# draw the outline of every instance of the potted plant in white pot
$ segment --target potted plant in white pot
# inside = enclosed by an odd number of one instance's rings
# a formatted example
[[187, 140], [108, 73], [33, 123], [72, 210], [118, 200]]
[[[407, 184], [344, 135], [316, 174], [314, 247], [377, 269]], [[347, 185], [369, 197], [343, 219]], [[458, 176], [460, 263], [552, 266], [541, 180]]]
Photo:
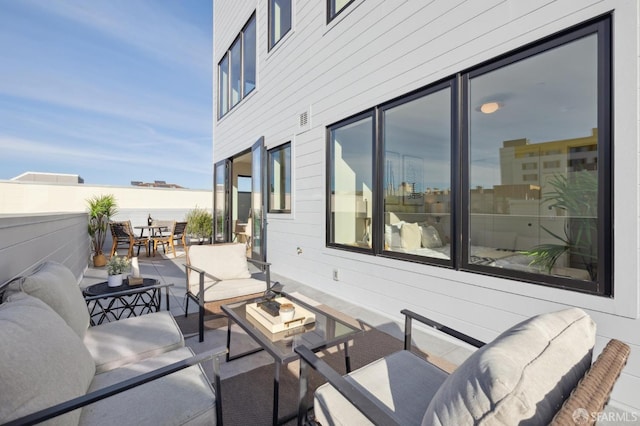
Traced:
[[113, 195], [103, 195], [99, 196], [95, 196], [87, 200], [89, 220], [88, 227], [88, 232], [91, 238], [94, 266], [99, 267], [103, 266], [107, 263], [106, 258], [102, 252], [109, 224], [109, 219], [117, 213], [117, 204]]
[[131, 261], [126, 257], [120, 257], [115, 255], [107, 261], [108, 285], [110, 287], [117, 287], [122, 285], [123, 279], [125, 273], [130, 271], [131, 267]]

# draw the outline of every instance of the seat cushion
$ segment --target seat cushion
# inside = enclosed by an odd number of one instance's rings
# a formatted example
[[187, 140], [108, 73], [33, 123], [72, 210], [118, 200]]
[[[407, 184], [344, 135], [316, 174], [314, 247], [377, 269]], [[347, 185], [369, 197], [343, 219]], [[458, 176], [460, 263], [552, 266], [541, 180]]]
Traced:
[[[122, 425], [129, 424], [154, 426], [159, 425], [216, 425], [215, 393], [200, 365], [196, 365], [84, 407], [80, 419], [80, 425]], [[94, 391], [151, 371], [193, 356], [192, 349], [185, 347], [96, 375], [88, 391]]]
[[[445, 372], [408, 351], [399, 351], [365, 366], [347, 375], [346, 379], [371, 396], [380, 401], [393, 411], [402, 420], [401, 425], [419, 425], [430, 400], [447, 377]], [[329, 383], [319, 387], [315, 392], [314, 411], [317, 420], [324, 425], [368, 425], [373, 424], [351, 404], [334, 388]]]
[[[9, 296], [7, 301], [0, 306], [0, 424], [85, 394], [94, 376], [95, 366], [92, 358], [80, 339], [61, 317], [54, 312], [49, 306], [37, 298], [19, 292]], [[77, 424], [81, 412], [77, 410], [53, 419], [47, 424], [60, 425]]]
[[[251, 274], [249, 270], [246, 255], [246, 244], [215, 244], [213, 245], [197, 245], [189, 246], [188, 253], [188, 263], [193, 266], [201, 269], [220, 280], [239, 279], [249, 278]], [[189, 278], [190, 284], [198, 283], [198, 273], [191, 271]]]
[[59, 262], [47, 261], [37, 267], [34, 272], [11, 283], [7, 290], [7, 295], [20, 291], [24, 292], [41, 300], [51, 307], [78, 335], [82, 339], [89, 325], [89, 313], [80, 288], [74, 275], [69, 268]]
[[84, 343], [95, 361], [97, 374], [106, 371], [134, 362], [179, 348], [184, 347], [184, 338], [172, 315], [168, 312], [163, 311], [101, 324], [88, 329], [84, 339]]
[[504, 424], [537, 425], [548, 424], [571, 391], [590, 366], [595, 338], [595, 324], [585, 312], [575, 307], [557, 312], [544, 314], [529, 319], [514, 326], [477, 351], [450, 375], [429, 405], [424, 417], [423, 425], [465, 425], [472, 424], [493, 425]]
[[[266, 281], [253, 278], [248, 278], [244, 279], [235, 279], [216, 282], [209, 280], [205, 280], [205, 290], [204, 301], [209, 302], [232, 298], [263, 292], [267, 290], [267, 286]], [[198, 293], [198, 286], [191, 286], [191, 290], [196, 296]]]

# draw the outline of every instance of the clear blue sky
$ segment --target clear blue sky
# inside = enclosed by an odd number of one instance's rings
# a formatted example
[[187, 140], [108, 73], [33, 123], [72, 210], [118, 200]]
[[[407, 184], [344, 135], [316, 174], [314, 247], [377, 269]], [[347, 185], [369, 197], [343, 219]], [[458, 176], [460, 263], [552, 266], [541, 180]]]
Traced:
[[162, 180], [195, 189], [212, 189], [212, 0], [0, 0], [0, 179], [9, 179], [27, 171], [79, 174], [87, 184], [129, 185], [132, 180], [147, 181]]

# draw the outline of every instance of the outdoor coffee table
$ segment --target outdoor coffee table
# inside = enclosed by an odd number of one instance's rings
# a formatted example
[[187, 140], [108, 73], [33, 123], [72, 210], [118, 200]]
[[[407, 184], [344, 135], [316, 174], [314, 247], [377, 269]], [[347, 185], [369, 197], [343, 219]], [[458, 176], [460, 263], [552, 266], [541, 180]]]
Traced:
[[161, 306], [161, 290], [165, 287], [166, 299], [166, 309], [169, 310], [169, 294], [168, 287], [174, 284], [161, 284], [158, 280], [150, 278], [144, 278], [142, 284], [136, 285], [130, 285], [127, 279], [123, 280], [123, 285], [116, 287], [109, 287], [106, 281], [86, 287], [82, 292], [89, 309], [90, 321], [91, 326], [102, 323], [159, 311]]
[[[350, 373], [350, 360], [348, 350], [348, 342], [363, 331], [293, 296], [283, 293], [281, 294], [295, 304], [303, 307], [315, 315], [315, 322], [274, 334], [262, 326], [247, 313], [247, 304], [253, 301], [235, 303], [221, 306], [222, 311], [228, 316], [227, 345], [227, 362], [263, 350], [267, 351], [274, 359], [275, 363], [275, 373], [273, 395], [273, 424], [276, 425], [294, 418], [298, 413], [293, 414], [282, 419], [279, 418], [279, 384], [281, 367], [300, 358], [294, 350], [297, 345], [304, 345], [315, 352], [342, 344], [344, 348], [346, 370]], [[231, 328], [233, 321], [237, 324], [253, 339], [258, 343], [261, 347], [242, 353], [231, 356], [229, 352], [231, 336]]]

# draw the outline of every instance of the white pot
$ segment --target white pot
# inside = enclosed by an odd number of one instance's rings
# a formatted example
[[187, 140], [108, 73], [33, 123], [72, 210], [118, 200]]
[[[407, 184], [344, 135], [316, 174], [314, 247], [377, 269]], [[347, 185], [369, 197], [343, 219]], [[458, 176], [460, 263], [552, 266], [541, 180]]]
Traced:
[[116, 275], [109, 275], [108, 278], [108, 286], [111, 287], [117, 287], [122, 285], [123, 279], [124, 274], [118, 274]]

